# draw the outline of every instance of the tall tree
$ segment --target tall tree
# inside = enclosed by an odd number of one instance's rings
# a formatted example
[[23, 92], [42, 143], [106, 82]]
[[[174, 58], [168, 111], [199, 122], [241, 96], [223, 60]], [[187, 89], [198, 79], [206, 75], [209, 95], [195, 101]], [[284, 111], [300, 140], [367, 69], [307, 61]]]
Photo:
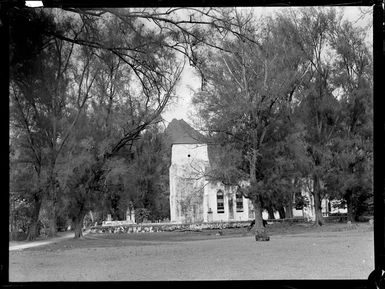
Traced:
[[[301, 49], [306, 56], [311, 68], [307, 76], [306, 84], [301, 92], [301, 101], [298, 113], [305, 127], [308, 156], [312, 164], [308, 173], [312, 178], [312, 191], [315, 203], [316, 219], [316, 224], [320, 225], [324, 223], [321, 211], [321, 201], [323, 197], [332, 197], [334, 191], [341, 191], [337, 184], [342, 182], [343, 177], [336, 168], [337, 150], [340, 150], [340, 159], [347, 157], [346, 151], [350, 149], [350, 154], [359, 154], [360, 149], [370, 154], [370, 117], [370, 90], [371, 68], [369, 52], [364, 40], [365, 34], [363, 29], [355, 28], [349, 21], [342, 21], [342, 14], [337, 14], [336, 9], [320, 9], [310, 8], [303, 9], [289, 17], [287, 28], [299, 44]], [[367, 145], [363, 145], [362, 138], [358, 136], [358, 127], [362, 127], [362, 131]], [[360, 145], [350, 145], [358, 141]], [[344, 196], [349, 198], [349, 192]], [[354, 165], [350, 164], [350, 171]], [[346, 157], [341, 157], [344, 152]], [[348, 147], [354, 147], [353, 151]], [[349, 161], [345, 158], [345, 163]]]
[[372, 79], [372, 71], [371, 54], [365, 40], [367, 36], [364, 28], [354, 27], [349, 21], [345, 21], [335, 28], [331, 41], [331, 46], [336, 50], [336, 66], [333, 73], [335, 77], [333, 83], [339, 92], [342, 114], [338, 134], [333, 141], [332, 149], [334, 169], [328, 177], [326, 184], [334, 194], [330, 196], [346, 200], [348, 211], [348, 220], [355, 221], [367, 208], [373, 195], [372, 188], [372, 178], [373, 174], [372, 167], [373, 158], [372, 153]]
[[[29, 146], [34, 154], [35, 169], [39, 176], [39, 170], [45, 169], [46, 174], [45, 187], [37, 192], [43, 194], [36, 199], [38, 204], [45, 198], [50, 204], [50, 230], [49, 235], [54, 236], [56, 232], [56, 221], [58, 193], [57, 166], [65, 151], [69, 137], [73, 133], [80, 115], [89, 96], [90, 89], [95, 77], [91, 78], [90, 62], [95, 57], [92, 53], [88, 54], [71, 43], [48, 35], [54, 34], [76, 38], [84, 32], [84, 25], [64, 15], [57, 15], [51, 11], [20, 9], [14, 9], [11, 19], [16, 22], [19, 18], [26, 21], [33, 19], [31, 27], [33, 31], [32, 36], [25, 36], [19, 31], [11, 29], [11, 46], [14, 47], [15, 53], [11, 55], [11, 72], [10, 91], [12, 98], [12, 118], [18, 126], [23, 128], [24, 133], [29, 140]], [[35, 45], [23, 56], [23, 40], [28, 46]], [[34, 28], [41, 26], [45, 27], [38, 31]], [[15, 28], [19, 27], [15, 23]]]
[[309, 175], [312, 180], [312, 184], [311, 191], [314, 197], [316, 224], [321, 226], [324, 222], [322, 215], [321, 204], [322, 199], [325, 195], [324, 179], [326, 175], [331, 168], [331, 154], [330, 145], [333, 138], [336, 134], [339, 123], [341, 119], [341, 107], [335, 94], [333, 94], [334, 88], [332, 84], [333, 77], [332, 72], [335, 64], [331, 56], [333, 52], [329, 50], [330, 42], [330, 36], [341, 19], [341, 15], [337, 15], [336, 10], [332, 9], [322, 9], [311, 8], [299, 10], [299, 13], [292, 13], [287, 26], [293, 37], [299, 44], [300, 49], [306, 56], [307, 60], [310, 65], [310, 69], [308, 74], [306, 84], [301, 92], [301, 102], [298, 112], [302, 118], [302, 122], [305, 126], [305, 139], [308, 145], [307, 152], [312, 164], [309, 171]]
[[[115, 183], [110, 177], [111, 173], [119, 171], [113, 166], [128, 153], [136, 142], [142, 137], [142, 133], [154, 124], [160, 121], [160, 115], [168, 101], [173, 95], [175, 85], [178, 81], [181, 69], [174, 60], [175, 56], [164, 50], [159, 39], [151, 39], [155, 36], [150, 33], [147, 40], [156, 42], [156, 46], [152, 48], [151, 54], [147, 56], [155, 69], [154, 74], [146, 75], [135, 70], [118, 55], [108, 50], [91, 47], [87, 45], [81, 46], [86, 54], [94, 54], [97, 59], [90, 64], [92, 71], [92, 78], [96, 80], [90, 90], [94, 97], [86, 102], [84, 111], [81, 117], [83, 128], [78, 127], [79, 131], [71, 141], [70, 150], [74, 157], [82, 158], [88, 154], [89, 166], [82, 169], [76, 164], [69, 170], [79, 169], [78, 173], [85, 175], [79, 179], [78, 185], [86, 179], [88, 184], [84, 187], [80, 198], [75, 195], [67, 194], [69, 198], [75, 197], [76, 202], [68, 203], [72, 206], [77, 203], [78, 209], [70, 209], [76, 216], [72, 217], [77, 228], [81, 224], [86, 213], [97, 206], [94, 201], [99, 192], [106, 192]], [[95, 38], [103, 37], [97, 33], [102, 33], [104, 37], [110, 37], [109, 42], [114, 44], [127, 41], [126, 35], [132, 28], [126, 23], [120, 23], [113, 17], [110, 21], [104, 22], [104, 29], [96, 30]], [[79, 145], [82, 141], [88, 143], [90, 148], [86, 149], [79, 149]], [[68, 164], [64, 161], [63, 166], [64, 171], [68, 171]], [[133, 37], [131, 44], [143, 40]], [[81, 231], [75, 231], [75, 237], [81, 237]], [[119, 23], [120, 33], [114, 32]], [[88, 149], [92, 152], [89, 156]], [[149, 32], [143, 31], [144, 35]], [[127, 45], [125, 42], [120, 45]], [[68, 186], [64, 183], [64, 187]]]
[[[11, 81], [11, 93], [14, 97], [16, 120], [22, 123], [27, 135], [39, 133], [34, 144], [30, 141], [31, 149], [47, 170], [47, 185], [44, 191], [44, 196], [51, 203], [50, 235], [56, 234], [56, 206], [60, 187], [57, 178], [58, 167], [66, 162], [66, 154], [71, 153], [72, 147], [67, 147], [69, 140], [74, 140], [71, 136], [78, 128], [77, 123], [82, 114], [94, 112], [99, 109], [106, 118], [98, 121], [96, 114], [87, 118], [94, 124], [105, 126], [95, 135], [98, 151], [99, 169], [122, 148], [139, 138], [142, 131], [159, 119], [160, 114], [172, 95], [175, 84], [180, 74], [180, 66], [175, 64], [173, 53], [169, 53], [162, 44], [163, 35], [154, 33], [133, 20], [122, 23], [115, 17], [94, 21], [86, 15], [81, 15], [80, 19], [56, 10], [40, 10], [36, 18], [47, 17], [59, 27], [57, 31], [44, 31], [36, 37], [47, 39], [41, 47], [39, 54], [25, 57], [27, 62], [33, 61], [33, 74], [31, 68], [25, 73], [16, 66]], [[102, 45], [104, 41], [117, 46], [122, 45], [128, 46], [134, 44], [144, 46], [145, 52], [122, 56], [127, 49], [123, 49], [117, 54]], [[89, 94], [96, 78], [98, 85], [91, 91], [100, 97], [89, 104]], [[39, 140], [39, 152], [31, 145], [35, 145]], [[100, 45], [95, 48], [92, 44], [96, 40]], [[40, 152], [44, 152], [44, 156], [38, 156]], [[80, 36], [83, 42], [77, 42]], [[68, 19], [74, 20], [70, 25]], [[128, 63], [127, 59], [135, 59]], [[124, 42], [130, 38], [130, 43]]]
[[168, 168], [170, 164], [170, 153], [168, 149], [164, 135], [160, 133], [159, 128], [155, 126], [145, 132], [141, 140], [134, 146], [134, 164], [137, 175], [136, 185], [138, 190], [138, 193], [135, 199], [135, 206], [138, 208], [142, 207], [150, 210], [152, 219], [162, 219], [168, 217], [169, 219], [169, 205], [168, 194], [169, 190], [168, 177]]
[[35, 179], [39, 187], [31, 186], [27, 186], [24, 190], [32, 187], [36, 188], [31, 192], [34, 197], [30, 198], [33, 212], [29, 226], [28, 239], [33, 240], [37, 235], [37, 225], [39, 213], [43, 198], [43, 193], [46, 189], [47, 177], [46, 163], [47, 155], [46, 149], [49, 144], [46, 132], [48, 110], [40, 102], [49, 101], [47, 97], [42, 90], [43, 84], [50, 80], [46, 78], [52, 71], [52, 67], [50, 68], [44, 65], [44, 61], [48, 60], [53, 55], [46, 51], [46, 47], [52, 45], [52, 39], [44, 35], [48, 31], [53, 31], [58, 29], [51, 17], [38, 11], [19, 9], [10, 10], [10, 90], [11, 100], [10, 104], [11, 136], [11, 144], [18, 152], [20, 157], [25, 164], [31, 164], [35, 172], [35, 176], [30, 180]]
[[[234, 9], [234, 16], [237, 20], [237, 27], [240, 35], [246, 35], [254, 41], [246, 42], [241, 38], [231, 38], [223, 40], [227, 52], [215, 54], [208, 51], [202, 69], [207, 82], [200, 93], [194, 96], [194, 103], [198, 106], [200, 117], [204, 120], [206, 128], [215, 142], [221, 144], [226, 154], [235, 156], [234, 163], [227, 169], [223, 171], [222, 160], [212, 173], [218, 179], [228, 184], [238, 185], [244, 196], [250, 198], [253, 202], [255, 213], [255, 234], [256, 240], [269, 240], [263, 227], [262, 214], [262, 203], [275, 188], [272, 175], [267, 172], [267, 168], [271, 172], [278, 169], [274, 163], [274, 159], [270, 159], [271, 147], [278, 148], [277, 139], [287, 136], [288, 130], [282, 129], [285, 123], [289, 118], [295, 98], [293, 96], [307, 70], [302, 53], [295, 42], [291, 41], [289, 34], [282, 33], [282, 29], [279, 25], [275, 25], [273, 19], [266, 19], [254, 22], [253, 14], [243, 15]], [[250, 184], [246, 186], [239, 185], [242, 181], [246, 181]]]

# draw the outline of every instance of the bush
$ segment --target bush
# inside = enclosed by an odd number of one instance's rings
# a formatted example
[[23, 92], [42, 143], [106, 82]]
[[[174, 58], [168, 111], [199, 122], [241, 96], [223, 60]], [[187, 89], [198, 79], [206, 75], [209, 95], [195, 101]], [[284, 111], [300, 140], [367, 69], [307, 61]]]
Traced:
[[22, 232], [13, 231], [15, 232], [10, 232], [9, 235], [9, 240], [12, 241], [22, 241], [26, 240], [27, 237], [27, 233], [25, 232], [20, 231]]
[[137, 208], [139, 209], [135, 209], [135, 219], [136, 223], [141, 223], [145, 221], [150, 219], [151, 214], [150, 210], [149, 210], [145, 208]]

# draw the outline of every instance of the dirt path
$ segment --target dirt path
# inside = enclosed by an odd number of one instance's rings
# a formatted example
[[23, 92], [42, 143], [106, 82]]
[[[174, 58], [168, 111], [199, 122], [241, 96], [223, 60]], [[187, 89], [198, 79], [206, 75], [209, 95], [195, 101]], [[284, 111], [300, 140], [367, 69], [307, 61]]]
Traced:
[[[29, 242], [28, 241], [10, 242], [9, 243], [9, 251], [23, 250], [25, 249], [42, 246], [51, 244], [55, 243], [75, 237], [73, 232], [65, 232], [63, 233], [58, 233], [58, 237], [51, 238], [46, 240], [41, 240]], [[90, 231], [91, 230], [87, 230], [83, 232], [83, 236], [87, 235]]]
[[59, 247], [49, 246], [45, 248], [10, 252], [10, 266], [9, 271], [10, 281], [101, 281], [160, 280], [221, 280], [256, 279], [366, 279], [373, 269], [373, 232], [343, 231], [345, 232], [328, 232], [273, 236], [270, 242], [255, 242], [251, 236], [223, 238], [224, 239], [170, 242], [127, 240], [90, 240], [88, 245], [81, 248], [71, 247], [70, 242], [61, 243]]

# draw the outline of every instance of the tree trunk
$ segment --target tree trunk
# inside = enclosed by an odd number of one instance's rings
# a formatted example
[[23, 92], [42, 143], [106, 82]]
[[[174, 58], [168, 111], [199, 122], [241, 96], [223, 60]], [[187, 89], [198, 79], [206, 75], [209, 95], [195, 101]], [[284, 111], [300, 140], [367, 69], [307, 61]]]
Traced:
[[84, 218], [86, 214], [85, 212], [80, 212], [78, 216], [77, 216], [72, 219], [74, 231], [74, 239], [79, 239], [83, 238], [83, 234], [82, 230], [83, 228], [83, 224]]
[[267, 208], [268, 214], [268, 218], [271, 219], [275, 219], [273, 207], [272, 206], [268, 206]]
[[322, 214], [321, 194], [320, 184], [319, 179], [317, 175], [314, 175], [313, 180], [314, 181], [313, 188], [314, 201], [315, 213], [315, 225], [316, 225], [322, 226], [324, 224], [324, 220]]
[[55, 237], [57, 234], [57, 195], [56, 188], [55, 179], [52, 172], [51, 180], [50, 178], [50, 184], [49, 189], [50, 187], [49, 196], [49, 212], [48, 216], [49, 222], [49, 228], [48, 237]]
[[286, 209], [286, 214], [285, 214], [287, 218], [293, 218], [293, 194], [290, 194], [290, 199], [287, 204]]
[[347, 208], [347, 221], [355, 222], [354, 221], [354, 210], [351, 198], [351, 195], [350, 194], [346, 196]]
[[55, 165], [54, 157], [51, 161], [49, 169], [49, 178], [48, 180], [49, 184], [48, 189], [49, 187], [48, 196], [48, 202], [49, 208], [48, 206], [49, 211], [48, 214], [49, 228], [48, 237], [55, 237], [57, 232], [57, 218], [56, 209], [57, 201], [56, 184], [56, 180], [54, 171]]
[[39, 235], [38, 228], [39, 215], [42, 202], [42, 200], [38, 192], [34, 197], [34, 206], [32, 214], [31, 222], [29, 225], [28, 229], [27, 240], [30, 241], [35, 240], [38, 236]]
[[256, 169], [257, 155], [257, 151], [253, 148], [252, 153], [250, 160], [250, 183], [252, 191], [254, 196], [253, 201], [255, 216], [255, 223], [254, 227], [255, 233], [255, 240], [258, 241], [269, 241], [270, 238], [269, 238], [263, 225], [262, 210], [262, 205], [260, 197], [257, 192], [253, 190], [255, 190], [256, 178]]
[[54, 200], [50, 200], [50, 204], [49, 219], [49, 228], [48, 237], [55, 237], [57, 234], [57, 224], [56, 207], [56, 203]]
[[259, 197], [257, 197], [253, 202], [255, 214], [255, 223], [254, 227], [255, 233], [255, 240], [258, 241], [269, 241], [270, 238], [269, 237], [266, 232], [265, 228], [263, 225], [262, 210], [261, 203], [259, 199]]

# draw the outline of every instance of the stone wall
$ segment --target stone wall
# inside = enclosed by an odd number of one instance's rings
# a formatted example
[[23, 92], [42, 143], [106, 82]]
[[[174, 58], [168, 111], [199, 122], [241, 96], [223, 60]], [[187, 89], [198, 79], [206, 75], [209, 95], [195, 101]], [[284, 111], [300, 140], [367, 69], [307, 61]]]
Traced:
[[231, 228], [237, 228], [246, 227], [250, 225], [250, 221], [241, 221], [237, 222], [223, 222], [201, 223], [179, 224], [174, 224], [154, 223], [132, 224], [125, 225], [105, 226], [95, 226], [90, 228], [91, 233], [141, 233], [160, 232], [183, 231], [194, 231], [209, 230]]
[[[232, 222], [221, 222], [199, 223], [182, 224], [164, 223], [153, 223], [131, 224], [125, 225], [103, 226], [95, 226], [90, 228], [91, 233], [149, 233], [156, 232], [189, 231], [216, 230], [224, 229], [229, 228], [239, 228], [248, 227], [251, 222], [249, 221], [236, 221]], [[267, 220], [268, 223], [281, 222], [303, 222], [306, 220], [303, 218], [292, 218], [294, 219], [289, 219]]]

